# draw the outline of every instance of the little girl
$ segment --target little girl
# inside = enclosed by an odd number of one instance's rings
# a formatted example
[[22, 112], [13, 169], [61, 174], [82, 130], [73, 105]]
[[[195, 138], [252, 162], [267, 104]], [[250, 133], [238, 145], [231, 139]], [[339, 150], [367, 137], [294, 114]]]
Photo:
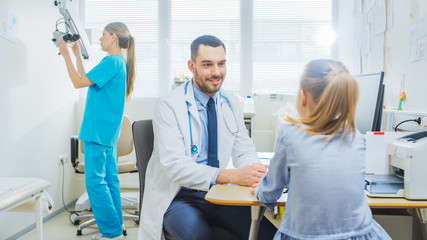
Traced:
[[258, 185], [252, 186], [252, 190], [257, 198], [269, 209], [274, 207], [284, 188], [288, 185], [288, 197], [282, 222], [273, 239], [361, 239], [391, 239], [382, 227], [373, 219], [364, 190], [365, 166], [365, 152], [366, 146], [364, 137], [355, 127], [354, 119], [356, 106], [358, 99], [358, 86], [355, 80], [341, 63], [331, 60], [321, 59], [309, 62], [306, 67], [301, 79], [299, 94], [297, 98], [297, 109], [300, 115], [300, 119], [288, 118], [289, 124], [283, 127], [278, 138], [274, 156], [271, 160], [266, 174]]
[[[135, 47], [134, 40], [125, 24], [118, 22], [113, 22], [106, 26], [100, 39], [102, 50], [109, 54], [99, 64], [86, 74], [83, 66], [78, 43], [74, 43], [73, 50], [76, 59], [77, 71], [72, 63], [66, 42], [61, 38], [59, 42], [60, 52], [64, 58], [69, 75], [75, 88], [89, 87], [87, 94], [86, 106], [78, 140], [84, 141], [85, 157], [85, 182], [90, 202], [99, 230], [101, 234], [91, 239], [124, 239], [122, 229], [123, 222], [120, 193], [120, 185], [118, 177], [116, 142], [119, 136], [124, 111], [125, 99], [129, 100], [133, 89], [135, 70]], [[127, 49], [127, 59], [125, 60], [122, 54], [122, 49]]]

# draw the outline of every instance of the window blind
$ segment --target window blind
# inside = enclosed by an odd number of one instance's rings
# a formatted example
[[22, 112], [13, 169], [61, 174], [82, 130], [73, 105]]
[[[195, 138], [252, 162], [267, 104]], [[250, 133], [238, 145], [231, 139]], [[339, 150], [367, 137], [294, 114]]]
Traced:
[[240, 0], [188, 0], [184, 1], [180, 0], [172, 0], [171, 3], [171, 29], [172, 63], [173, 73], [177, 78], [181, 73], [191, 78], [192, 74], [188, 69], [187, 62], [190, 58], [190, 46], [193, 40], [199, 36], [204, 35], [214, 35], [224, 42], [226, 47], [227, 71], [225, 80], [223, 84], [224, 88], [231, 91], [238, 91], [240, 82]]
[[323, 58], [332, 58], [330, 42], [321, 41], [325, 37], [331, 37], [326, 34], [331, 34], [332, 24], [332, 0], [253, 0], [253, 74], [254, 84], [253, 89], [256, 94], [270, 93], [295, 94], [299, 87], [299, 79], [305, 64], [312, 59]]
[[[252, 64], [242, 69], [252, 74], [252, 90], [257, 94], [269, 93], [295, 94], [298, 89], [300, 75], [305, 64], [312, 59], [321, 58], [333, 58], [330, 42], [323, 40], [332, 34], [332, 0], [184, 0], [170, 0], [170, 36], [165, 46], [159, 46], [159, 13], [168, 13], [169, 9], [163, 9], [158, 0], [85, 0], [85, 27], [92, 30], [92, 45], [89, 50], [91, 66], [97, 64], [105, 54], [100, 50], [99, 39], [106, 24], [113, 21], [122, 21], [128, 26], [136, 41], [136, 79], [133, 97], [159, 97], [160, 93], [170, 91], [169, 84], [160, 82], [159, 72], [169, 72], [172, 77], [192, 76], [187, 66], [187, 62], [190, 58], [190, 44], [198, 36], [208, 34], [219, 37], [225, 44], [227, 49], [227, 73], [223, 87], [228, 90], [238, 92], [241, 85], [245, 86], [245, 79], [241, 79], [241, 49], [242, 43], [251, 42], [252, 58]], [[242, 1], [253, 1], [251, 22], [244, 22], [244, 26], [252, 27], [252, 35], [241, 39], [242, 21], [248, 21], [245, 19], [241, 20], [240, 6]], [[170, 48], [171, 65], [159, 63], [159, 47]]]
[[127, 25], [136, 42], [136, 76], [134, 90], [132, 97], [159, 97], [159, 87], [158, 40], [158, 0], [123, 0], [119, 1], [113, 0], [85, 0], [85, 28], [92, 30], [91, 39], [92, 44], [89, 50], [90, 56], [89, 64], [92, 66], [96, 65], [106, 55], [101, 49], [99, 39], [105, 26], [110, 22], [120, 21]]

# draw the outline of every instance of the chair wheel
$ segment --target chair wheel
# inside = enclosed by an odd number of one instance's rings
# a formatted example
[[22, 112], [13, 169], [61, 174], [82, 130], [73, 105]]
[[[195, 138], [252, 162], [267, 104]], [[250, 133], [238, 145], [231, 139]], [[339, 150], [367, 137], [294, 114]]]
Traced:
[[79, 225], [81, 221], [79, 220], [75, 220], [75, 218], [81, 215], [81, 214], [77, 212], [74, 212], [70, 214], [70, 218], [69, 216], [71, 222], [75, 225]]
[[81, 230], [77, 230], [77, 236], [81, 236], [82, 235], [82, 231]]

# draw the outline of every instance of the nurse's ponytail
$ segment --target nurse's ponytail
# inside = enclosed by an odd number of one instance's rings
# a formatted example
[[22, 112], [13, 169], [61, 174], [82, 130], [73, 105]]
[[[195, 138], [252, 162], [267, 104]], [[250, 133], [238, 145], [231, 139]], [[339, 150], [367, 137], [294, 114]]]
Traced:
[[127, 85], [126, 92], [126, 101], [130, 101], [131, 95], [134, 89], [135, 71], [135, 42], [134, 37], [130, 34], [129, 30], [125, 24], [121, 22], [113, 22], [108, 24], [105, 28], [106, 31], [116, 34], [118, 38], [119, 47], [127, 50], [126, 56], [127, 56], [126, 63], [127, 61], [127, 72], [126, 87]]

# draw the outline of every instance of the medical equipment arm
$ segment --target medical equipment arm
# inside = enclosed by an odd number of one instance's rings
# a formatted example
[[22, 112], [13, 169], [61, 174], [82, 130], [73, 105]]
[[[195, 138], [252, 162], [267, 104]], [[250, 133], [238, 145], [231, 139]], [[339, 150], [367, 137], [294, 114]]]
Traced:
[[[75, 13], [72, 8], [67, 7], [67, 0], [57, 0], [53, 2], [59, 9], [60, 14], [63, 16], [63, 22], [65, 26], [65, 33], [58, 30], [57, 26], [55, 31], [53, 32], [53, 36], [52, 40], [57, 47], [60, 38], [63, 37], [65, 41], [72, 41], [70, 42], [78, 41], [80, 46], [81, 55], [82, 55], [84, 59], [88, 59], [89, 57], [88, 53], [87, 48], [90, 44], [87, 36], [85, 32], [84, 28], [79, 19]], [[59, 18], [56, 24], [63, 23], [61, 22], [58, 23]]]

